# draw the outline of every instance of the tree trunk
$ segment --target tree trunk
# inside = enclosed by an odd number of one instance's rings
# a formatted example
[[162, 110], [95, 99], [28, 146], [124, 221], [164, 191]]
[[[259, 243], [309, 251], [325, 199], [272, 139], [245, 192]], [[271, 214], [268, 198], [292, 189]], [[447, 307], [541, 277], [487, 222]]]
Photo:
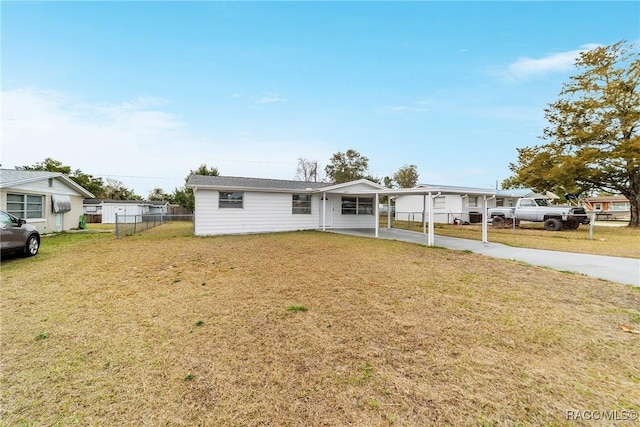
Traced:
[[640, 193], [634, 197], [629, 197], [630, 207], [630, 218], [629, 227], [640, 227]]

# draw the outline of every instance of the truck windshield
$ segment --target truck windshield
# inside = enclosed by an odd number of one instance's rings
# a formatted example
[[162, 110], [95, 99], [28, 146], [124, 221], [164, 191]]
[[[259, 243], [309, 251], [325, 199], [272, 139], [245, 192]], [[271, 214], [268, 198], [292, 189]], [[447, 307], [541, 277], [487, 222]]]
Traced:
[[550, 205], [549, 200], [545, 199], [535, 199], [536, 204], [539, 206], [548, 206]]

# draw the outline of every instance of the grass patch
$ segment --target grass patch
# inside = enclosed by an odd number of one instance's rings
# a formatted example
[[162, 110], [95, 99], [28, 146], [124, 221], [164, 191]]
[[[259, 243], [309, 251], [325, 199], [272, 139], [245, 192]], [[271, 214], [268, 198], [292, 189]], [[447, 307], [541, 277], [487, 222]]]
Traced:
[[[640, 292], [631, 287], [504, 260], [398, 242], [316, 232], [191, 238], [191, 224], [165, 224], [132, 237], [116, 240], [113, 235], [60, 236], [60, 243], [35, 257], [3, 261], [0, 267], [1, 352], [2, 358], [0, 420], [6, 425], [315, 425], [320, 420], [329, 425], [565, 425], [567, 409], [640, 410], [640, 336], [620, 330], [618, 324], [638, 324]], [[303, 315], [288, 315], [293, 307], [313, 307]], [[38, 333], [48, 336], [45, 341], [33, 342]], [[206, 333], [193, 333], [206, 324]]]
[[308, 308], [306, 306], [300, 305], [291, 305], [287, 307], [286, 310], [290, 312], [304, 312], [308, 311]]

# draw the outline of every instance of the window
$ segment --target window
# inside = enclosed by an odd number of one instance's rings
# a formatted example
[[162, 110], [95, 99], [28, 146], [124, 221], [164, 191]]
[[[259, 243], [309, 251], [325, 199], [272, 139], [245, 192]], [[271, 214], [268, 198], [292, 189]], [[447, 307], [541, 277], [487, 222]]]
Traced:
[[342, 197], [342, 215], [374, 215], [374, 209], [373, 198], [357, 197]]
[[44, 218], [44, 197], [40, 195], [11, 194], [7, 194], [7, 211], [11, 214], [17, 217], [30, 219], [33, 218]]
[[436, 209], [444, 209], [446, 206], [445, 200], [446, 200], [444, 196], [437, 196], [439, 197], [435, 197], [434, 200], [433, 207]]
[[600, 203], [595, 203], [594, 206], [594, 210], [597, 211], [601, 211], [602, 209], [602, 204]]
[[468, 199], [468, 207], [472, 207], [477, 208], [478, 206], [478, 196], [469, 196]]
[[609, 210], [614, 211], [629, 211], [630, 209], [630, 203], [628, 202], [613, 202], [615, 203], [610, 203], [609, 208]]
[[374, 211], [373, 198], [358, 198], [358, 214], [363, 215], [373, 215]]
[[530, 200], [524, 199], [526, 200], [522, 200], [520, 204], [521, 207], [536, 207], [536, 203], [532, 200]]
[[307, 194], [292, 194], [292, 214], [311, 214], [311, 195]]
[[243, 208], [243, 198], [244, 192], [219, 192], [219, 208]]

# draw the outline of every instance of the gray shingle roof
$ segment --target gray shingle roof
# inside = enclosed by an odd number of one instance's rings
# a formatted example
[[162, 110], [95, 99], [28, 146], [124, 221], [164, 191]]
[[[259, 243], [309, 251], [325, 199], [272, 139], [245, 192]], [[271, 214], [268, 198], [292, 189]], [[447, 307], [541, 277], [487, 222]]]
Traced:
[[59, 172], [25, 170], [9, 169], [0, 169], [0, 188], [6, 188], [50, 178], [60, 180], [70, 187], [73, 188], [85, 197], [94, 197], [94, 195], [71, 179], [65, 175]]
[[59, 172], [41, 171], [16, 170], [14, 169], [0, 169], [0, 184], [6, 186], [13, 184], [48, 178], [54, 178], [63, 175]]
[[187, 182], [187, 187], [207, 187], [214, 188], [237, 189], [275, 190], [279, 191], [316, 189], [332, 185], [329, 183], [318, 183], [301, 181], [270, 179], [238, 177], [218, 176], [191, 175]]

